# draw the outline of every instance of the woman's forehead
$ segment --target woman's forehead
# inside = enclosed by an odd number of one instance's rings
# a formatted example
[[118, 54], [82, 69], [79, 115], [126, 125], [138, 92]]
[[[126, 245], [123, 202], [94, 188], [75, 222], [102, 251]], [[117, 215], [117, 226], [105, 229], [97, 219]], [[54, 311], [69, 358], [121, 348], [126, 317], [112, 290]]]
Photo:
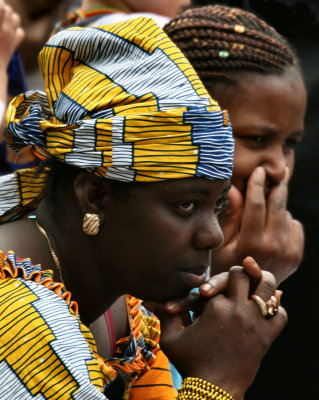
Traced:
[[230, 179], [209, 179], [196, 177], [182, 179], [170, 180], [152, 183], [138, 184], [132, 184], [137, 189], [149, 193], [168, 195], [177, 195], [196, 194], [209, 195], [213, 193], [227, 192], [230, 187]]

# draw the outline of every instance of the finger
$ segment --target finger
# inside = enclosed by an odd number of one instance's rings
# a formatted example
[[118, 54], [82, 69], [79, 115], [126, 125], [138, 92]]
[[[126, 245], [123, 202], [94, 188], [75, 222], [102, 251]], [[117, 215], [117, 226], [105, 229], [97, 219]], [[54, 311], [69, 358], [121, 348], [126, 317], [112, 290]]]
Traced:
[[239, 190], [233, 185], [232, 185], [227, 196], [229, 204], [225, 209], [219, 216], [219, 221], [223, 231], [224, 237], [224, 243], [228, 243], [234, 235], [238, 233], [242, 216], [243, 206], [244, 208], [244, 202], [243, 197]]
[[265, 301], [269, 300], [270, 297], [274, 295], [277, 285], [276, 280], [273, 274], [268, 271], [262, 271], [262, 276], [256, 289], [254, 293], [254, 294], [258, 295], [261, 299]]
[[282, 290], [277, 290], [279, 289], [275, 290], [274, 296], [276, 297], [278, 306], [281, 305], [281, 300], [283, 292]]
[[7, 4], [4, 5], [4, 10], [3, 23], [7, 30], [7, 27], [11, 26], [12, 22], [12, 15], [14, 15], [15, 14], [11, 6]]
[[303, 226], [300, 222], [294, 219], [292, 221], [292, 242], [294, 245], [297, 256], [297, 260], [298, 266], [300, 262], [301, 262], [303, 254], [305, 242], [305, 236]]
[[[158, 317], [159, 319], [163, 319], [165, 322], [165, 318], [168, 319], [168, 315], [175, 315], [175, 313], [168, 313], [166, 310], [166, 305], [163, 303], [151, 301], [143, 301], [142, 305], [148, 310]], [[188, 325], [191, 321], [191, 317], [188, 311], [184, 312], [179, 313], [179, 317], [175, 320], [178, 321], [184, 326]], [[174, 321], [174, 319], [171, 320]]]
[[245, 200], [245, 204], [244, 208], [243, 213], [240, 232], [242, 236], [252, 237], [256, 236], [257, 238], [263, 232], [265, 224], [266, 208], [266, 203], [264, 190], [265, 184], [265, 172], [263, 167], [257, 167], [253, 172], [248, 181]]
[[243, 261], [243, 268], [245, 272], [249, 275], [250, 279], [250, 294], [254, 293], [262, 277], [262, 272], [258, 264], [254, 259], [253, 257], [247, 256]]
[[200, 296], [201, 295], [197, 292], [190, 292], [186, 297], [178, 299], [171, 300], [165, 303], [164, 306], [164, 310], [169, 313], [172, 314], [180, 313], [187, 310], [193, 310], [197, 303]]
[[279, 246], [286, 249], [286, 261], [284, 265], [281, 264], [281, 267], [277, 269], [272, 271], [275, 275], [277, 282], [278, 286], [286, 279], [294, 273], [295, 273], [299, 266], [302, 260], [304, 249], [304, 239], [305, 241], [303, 226], [299, 221], [295, 220], [290, 216], [290, 220], [289, 231], [287, 234], [286, 243]]
[[3, 2], [1, 2], [0, 5], [0, 31], [2, 28], [2, 26], [4, 22], [5, 18], [5, 8]]
[[260, 280], [262, 276], [262, 272], [258, 264], [253, 257], [247, 256], [243, 261], [243, 267], [245, 272], [253, 279], [257, 281], [259, 281]]
[[143, 307], [144, 307], [149, 311], [154, 314], [155, 314], [155, 311], [162, 309], [163, 312], [165, 307], [163, 303], [161, 303], [153, 301], [143, 301], [142, 303]]
[[272, 229], [277, 229], [284, 230], [287, 228], [284, 222], [285, 214], [287, 210], [288, 186], [289, 174], [289, 170], [290, 169], [286, 168], [285, 176], [283, 180], [271, 190], [267, 200], [267, 207], [266, 226]]
[[16, 35], [16, 47], [18, 47], [21, 43], [25, 37], [25, 30], [24, 32], [23, 28], [19, 27], [17, 30]]
[[177, 334], [185, 329], [185, 327], [192, 323], [191, 318], [189, 312], [185, 312], [177, 314], [170, 314], [165, 311], [161, 307], [155, 309], [155, 315], [159, 318], [161, 326], [161, 332], [162, 340], [166, 340], [172, 337], [176, 337]]
[[228, 284], [228, 273], [226, 272], [222, 272], [222, 273], [215, 275], [211, 277], [199, 287], [199, 291], [202, 296], [207, 297], [211, 297], [219, 293], [225, 292], [226, 289]]
[[229, 271], [229, 281], [227, 289], [227, 297], [232, 298], [239, 302], [243, 299], [248, 299], [249, 296], [250, 280], [249, 276], [244, 271], [243, 267], [239, 266], [232, 266]]

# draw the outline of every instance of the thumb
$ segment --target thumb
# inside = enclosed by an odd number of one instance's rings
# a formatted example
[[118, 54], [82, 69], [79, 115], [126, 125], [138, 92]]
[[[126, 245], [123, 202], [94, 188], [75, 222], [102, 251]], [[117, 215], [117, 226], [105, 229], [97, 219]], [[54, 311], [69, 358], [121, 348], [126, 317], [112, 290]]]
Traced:
[[233, 185], [232, 185], [229, 191], [228, 196], [229, 204], [225, 211], [220, 214], [219, 219], [220, 224], [224, 234], [224, 244], [228, 244], [232, 239], [238, 232], [240, 228], [240, 226], [244, 205], [244, 200], [242, 195], [240, 191]]

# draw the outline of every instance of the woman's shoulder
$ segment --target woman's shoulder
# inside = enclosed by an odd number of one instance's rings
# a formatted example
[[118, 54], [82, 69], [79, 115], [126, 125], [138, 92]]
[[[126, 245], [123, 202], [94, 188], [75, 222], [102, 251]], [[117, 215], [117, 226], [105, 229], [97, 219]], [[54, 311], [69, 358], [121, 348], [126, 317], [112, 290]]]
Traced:
[[[53, 393], [58, 397], [68, 396], [70, 399], [76, 390], [82, 399], [86, 394], [89, 398], [99, 399], [106, 398], [101, 394], [104, 384], [104, 379], [96, 359], [96, 349], [93, 337], [89, 329], [82, 324], [75, 312], [72, 303], [59, 292], [60, 286], [52, 281], [52, 271], [42, 271], [40, 265], [33, 265], [30, 259], [19, 259], [12, 251], [7, 254], [0, 253], [0, 357], [5, 361], [0, 368], [2, 376], [10, 377], [10, 385], [5, 381], [0, 382], [0, 392], [5, 391], [11, 399], [29, 398], [31, 393], [42, 398], [41, 393], [47, 398], [48, 393]], [[26, 373], [30, 377], [25, 380]]]

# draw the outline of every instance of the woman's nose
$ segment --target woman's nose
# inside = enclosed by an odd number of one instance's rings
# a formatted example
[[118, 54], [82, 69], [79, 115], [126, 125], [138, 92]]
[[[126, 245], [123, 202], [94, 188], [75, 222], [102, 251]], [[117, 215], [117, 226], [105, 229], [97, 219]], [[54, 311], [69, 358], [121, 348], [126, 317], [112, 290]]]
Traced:
[[200, 249], [205, 249], [210, 250], [219, 248], [222, 245], [224, 238], [222, 230], [218, 221], [217, 215], [215, 213], [211, 216], [206, 218], [202, 218], [198, 225], [193, 238], [195, 248]]
[[271, 181], [271, 183], [276, 184], [280, 183], [284, 179], [287, 165], [287, 161], [285, 156], [282, 150], [282, 148], [278, 149], [271, 148], [268, 152], [264, 161], [261, 165], [264, 169], [266, 174], [267, 179]]

